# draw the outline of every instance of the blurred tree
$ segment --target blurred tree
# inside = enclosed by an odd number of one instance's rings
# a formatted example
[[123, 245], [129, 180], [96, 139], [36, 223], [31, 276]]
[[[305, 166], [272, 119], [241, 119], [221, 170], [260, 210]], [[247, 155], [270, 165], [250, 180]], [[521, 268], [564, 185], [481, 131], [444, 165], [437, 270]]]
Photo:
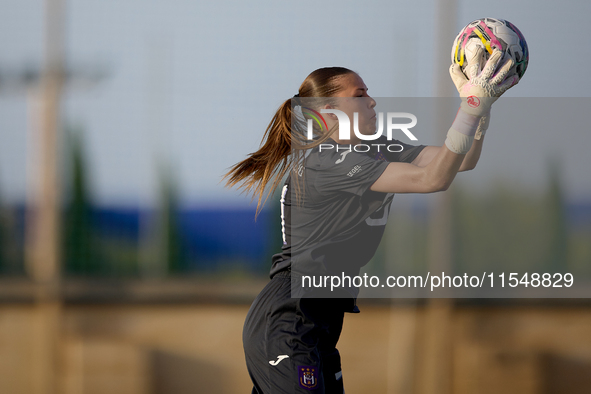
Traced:
[[6, 256], [5, 258], [7, 243], [5, 240], [6, 222], [5, 208], [2, 202], [2, 189], [0, 189], [0, 275], [7, 270], [6, 263], [5, 264]]
[[161, 228], [160, 232], [162, 253], [168, 274], [177, 274], [182, 272], [185, 267], [182, 248], [182, 243], [178, 218], [179, 210], [177, 186], [172, 172], [170, 166], [162, 165], [160, 172], [160, 208], [159, 213], [161, 217], [159, 221]]
[[177, 187], [173, 173], [166, 161], [157, 159], [155, 168], [157, 173], [158, 191], [158, 196], [155, 208], [140, 212], [139, 256], [139, 272], [143, 277], [159, 278], [180, 273], [186, 268], [186, 255], [182, 248], [183, 243], [180, 229], [178, 196]]
[[549, 180], [548, 185], [548, 189], [545, 200], [549, 233], [547, 264], [548, 272], [565, 272], [568, 250], [568, 238], [565, 214], [564, 199], [560, 179], [560, 166], [558, 160], [551, 160], [548, 167]]
[[283, 183], [283, 181], [270, 198], [269, 199], [269, 213], [267, 219], [268, 232], [270, 236], [267, 242], [268, 251], [264, 256], [268, 256], [255, 267], [255, 274], [268, 274], [271, 267], [271, 256], [282, 251], [283, 241], [283, 230], [281, 206]]
[[458, 184], [450, 186], [447, 192], [451, 194], [450, 203], [449, 207], [452, 211], [449, 230], [451, 231], [451, 235], [450, 240], [451, 244], [450, 251], [451, 256], [450, 256], [452, 268], [454, 272], [458, 272], [459, 268], [466, 264], [469, 259], [467, 251], [463, 244], [465, 237], [463, 229], [462, 216], [464, 214], [463, 209], [467, 202], [466, 193]]
[[64, 219], [63, 236], [64, 248], [63, 250], [66, 272], [72, 274], [97, 274], [99, 270], [92, 225], [92, 205], [89, 197], [87, 175], [82, 138], [82, 129], [67, 128], [65, 133], [67, 146], [69, 153], [69, 163], [70, 179]]
[[22, 239], [19, 240], [18, 231], [17, 209], [14, 205], [10, 206], [4, 203], [2, 199], [2, 191], [0, 188], [0, 274], [15, 275], [21, 275], [25, 273], [24, 268], [24, 248]]

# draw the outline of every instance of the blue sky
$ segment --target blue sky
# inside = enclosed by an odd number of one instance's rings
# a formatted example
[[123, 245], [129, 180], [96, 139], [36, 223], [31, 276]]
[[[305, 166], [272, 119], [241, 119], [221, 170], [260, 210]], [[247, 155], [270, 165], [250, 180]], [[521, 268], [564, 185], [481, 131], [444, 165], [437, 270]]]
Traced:
[[[150, 0], [70, 0], [67, 9], [67, 62], [72, 68], [99, 67], [108, 71], [108, 77], [92, 88], [73, 86], [65, 90], [62, 121], [82, 129], [94, 198], [101, 204], [152, 204], [157, 197], [156, 162], [167, 162], [173, 168], [183, 201], [190, 205], [245, 203], [236, 191], [224, 189], [218, 181], [227, 168], [257, 148], [266, 126], [279, 104], [294, 94], [308, 73], [319, 67], [341, 65], [359, 72], [375, 97], [433, 97], [435, 71], [450, 64], [434, 64], [436, 14], [434, 1], [398, 1], [252, 2], [230, 1], [208, 2], [184, 0], [166, 2]], [[520, 28], [527, 40], [531, 54], [529, 68], [521, 83], [506, 96], [531, 98], [552, 97], [565, 109], [569, 102], [582, 104], [581, 120], [590, 101], [591, 79], [585, 72], [591, 62], [591, 49], [586, 40], [591, 1], [512, 1], [505, 0], [490, 2], [458, 1], [456, 31], [473, 19], [487, 16], [508, 19]], [[531, 127], [513, 130], [501, 119], [493, 117], [482, 161], [474, 172], [460, 175], [459, 182], [484, 192], [499, 179], [527, 190], [540, 190], [545, 184], [547, 163], [551, 156], [560, 160], [567, 197], [572, 200], [591, 200], [590, 158], [591, 135], [576, 113], [568, 116], [573, 127], [550, 126], [536, 118]], [[0, 198], [10, 201], [23, 200], [27, 189], [27, 154], [35, 142], [27, 113], [33, 109], [25, 93], [0, 89]], [[0, 1], [0, 71], [40, 66], [43, 46], [43, 2], [39, 0]], [[441, 138], [427, 135], [421, 143], [442, 144]]]

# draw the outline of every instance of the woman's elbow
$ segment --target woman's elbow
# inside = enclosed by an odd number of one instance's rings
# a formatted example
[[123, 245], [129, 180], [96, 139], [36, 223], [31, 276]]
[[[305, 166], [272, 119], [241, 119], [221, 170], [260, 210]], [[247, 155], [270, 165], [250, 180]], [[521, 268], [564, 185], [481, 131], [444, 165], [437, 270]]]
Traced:
[[452, 180], [437, 179], [437, 180], [430, 181], [426, 187], [426, 193], [433, 193], [437, 192], [446, 191], [451, 186]]
[[459, 171], [464, 172], [464, 171], [468, 171], [472, 170], [476, 168], [476, 163], [463, 163], [463, 164]]
[[453, 180], [448, 180], [450, 181], [440, 183], [436, 191], [437, 192], [447, 191], [451, 185], [452, 181]]

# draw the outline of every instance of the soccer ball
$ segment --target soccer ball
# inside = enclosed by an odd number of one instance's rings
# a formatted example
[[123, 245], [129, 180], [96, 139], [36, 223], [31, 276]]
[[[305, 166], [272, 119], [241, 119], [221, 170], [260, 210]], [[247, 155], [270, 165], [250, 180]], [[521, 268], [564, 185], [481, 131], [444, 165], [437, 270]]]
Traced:
[[508, 21], [500, 19], [488, 18], [482, 18], [472, 22], [462, 29], [455, 39], [451, 53], [452, 63], [461, 65], [463, 72], [467, 64], [467, 61], [478, 47], [485, 48], [484, 59], [480, 59], [482, 67], [495, 48], [503, 51], [503, 56], [499, 64], [503, 64], [506, 59], [512, 58], [515, 63], [514, 67], [520, 79], [527, 69], [529, 58], [528, 46], [524, 37], [517, 27]]

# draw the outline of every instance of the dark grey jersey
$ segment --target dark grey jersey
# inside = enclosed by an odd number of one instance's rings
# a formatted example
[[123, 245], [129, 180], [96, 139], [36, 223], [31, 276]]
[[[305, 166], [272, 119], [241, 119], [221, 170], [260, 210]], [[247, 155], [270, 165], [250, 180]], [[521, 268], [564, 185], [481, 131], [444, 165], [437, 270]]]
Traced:
[[[283, 239], [282, 252], [273, 256], [272, 275], [289, 268], [295, 275], [358, 275], [360, 268], [372, 258], [379, 244], [386, 225], [393, 194], [370, 191], [371, 185], [379, 178], [390, 162], [412, 162], [424, 147], [408, 145], [398, 141], [388, 141], [383, 138], [376, 140], [370, 151], [365, 153], [350, 151], [348, 145], [338, 145], [331, 140], [327, 142], [333, 145], [333, 149], [314, 148], [306, 158], [302, 167], [291, 172], [282, 190], [281, 199], [281, 212]], [[399, 152], [388, 152], [385, 145], [399, 144], [403, 149]], [[383, 144], [378, 152], [375, 144]]]

